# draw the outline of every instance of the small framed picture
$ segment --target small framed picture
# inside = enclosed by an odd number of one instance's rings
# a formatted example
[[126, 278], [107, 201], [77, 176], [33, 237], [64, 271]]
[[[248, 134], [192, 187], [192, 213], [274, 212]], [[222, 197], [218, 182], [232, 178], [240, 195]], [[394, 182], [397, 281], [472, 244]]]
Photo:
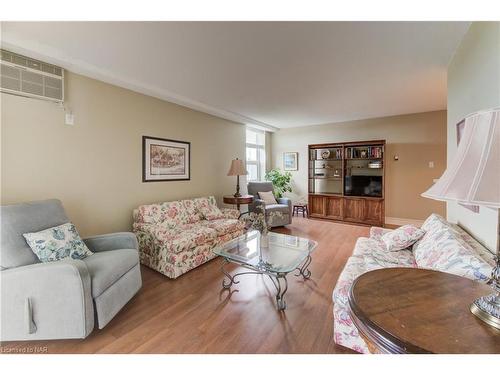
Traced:
[[142, 137], [143, 167], [143, 182], [166, 181], [190, 180], [190, 142], [144, 136]]
[[298, 170], [298, 152], [284, 152], [283, 157], [283, 169], [286, 171], [294, 171]]

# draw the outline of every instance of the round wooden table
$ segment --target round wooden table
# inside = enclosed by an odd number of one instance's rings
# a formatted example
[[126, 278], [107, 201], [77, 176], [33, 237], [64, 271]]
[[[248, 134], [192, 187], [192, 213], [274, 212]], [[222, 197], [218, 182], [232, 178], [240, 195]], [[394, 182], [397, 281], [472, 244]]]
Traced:
[[[251, 204], [253, 201], [254, 197], [251, 195], [243, 195], [239, 197], [235, 197], [232, 195], [226, 195], [228, 196], [223, 196], [223, 202], [227, 204], [237, 205], [237, 210], [240, 211], [240, 205], [245, 204]], [[240, 216], [244, 214], [245, 213], [241, 213]]]
[[351, 287], [349, 297], [350, 314], [356, 327], [367, 343], [371, 352], [382, 353], [500, 353], [500, 331], [484, 323], [473, 315], [468, 308], [476, 297], [492, 293], [492, 289], [485, 285], [451, 274], [428, 270], [409, 268], [388, 268], [368, 272], [357, 278]]

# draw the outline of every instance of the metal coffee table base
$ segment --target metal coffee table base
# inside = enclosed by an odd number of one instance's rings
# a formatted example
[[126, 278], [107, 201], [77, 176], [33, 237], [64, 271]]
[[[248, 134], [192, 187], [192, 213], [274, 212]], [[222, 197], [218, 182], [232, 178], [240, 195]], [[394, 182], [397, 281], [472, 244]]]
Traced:
[[[234, 279], [240, 275], [253, 274], [258, 274], [267, 275], [272, 282], [276, 289], [276, 301], [278, 310], [286, 310], [286, 304], [284, 296], [288, 288], [287, 273], [277, 272], [271, 272], [265, 269], [265, 267], [259, 268], [254, 268], [238, 262], [225, 258], [220, 268], [225, 276], [222, 282], [222, 287], [225, 289], [230, 289], [233, 284], [237, 284], [240, 282]], [[309, 255], [300, 266], [295, 269], [299, 272], [294, 276], [301, 276], [305, 279], [309, 279], [311, 275], [311, 272], [308, 268], [312, 260], [311, 256]], [[233, 275], [226, 271], [224, 266], [229, 263], [234, 263], [250, 270], [245, 272], [240, 272]]]

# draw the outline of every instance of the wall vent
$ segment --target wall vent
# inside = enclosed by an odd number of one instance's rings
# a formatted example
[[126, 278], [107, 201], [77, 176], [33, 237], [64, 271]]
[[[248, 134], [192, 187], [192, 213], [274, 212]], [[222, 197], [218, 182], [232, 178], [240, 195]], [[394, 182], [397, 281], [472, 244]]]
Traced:
[[20, 55], [4, 50], [0, 50], [0, 91], [12, 94], [60, 102], [64, 102], [64, 69], [44, 62]]

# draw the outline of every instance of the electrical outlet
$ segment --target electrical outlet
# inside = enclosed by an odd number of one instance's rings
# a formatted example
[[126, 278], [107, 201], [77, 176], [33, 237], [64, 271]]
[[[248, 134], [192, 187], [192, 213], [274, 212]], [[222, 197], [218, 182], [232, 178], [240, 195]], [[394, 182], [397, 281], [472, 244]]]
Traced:
[[433, 161], [429, 161], [428, 165], [430, 169], [431, 168], [434, 168], [434, 162]]

